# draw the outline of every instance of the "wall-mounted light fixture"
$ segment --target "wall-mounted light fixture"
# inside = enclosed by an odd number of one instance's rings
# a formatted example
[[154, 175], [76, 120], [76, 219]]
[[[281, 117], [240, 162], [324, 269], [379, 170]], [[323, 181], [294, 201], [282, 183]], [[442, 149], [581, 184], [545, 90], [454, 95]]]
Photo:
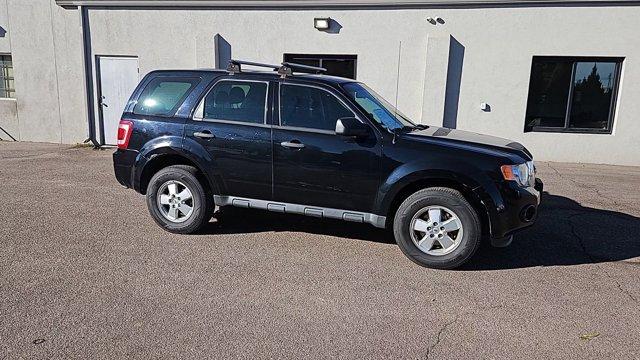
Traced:
[[330, 27], [331, 22], [331, 18], [326, 17], [328, 18], [314, 18], [314, 26], [317, 30], [322, 31], [328, 30]]

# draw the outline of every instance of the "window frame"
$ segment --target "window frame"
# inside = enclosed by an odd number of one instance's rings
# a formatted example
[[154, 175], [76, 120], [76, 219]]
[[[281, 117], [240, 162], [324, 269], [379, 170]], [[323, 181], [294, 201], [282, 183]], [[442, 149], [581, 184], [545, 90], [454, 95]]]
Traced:
[[369, 126], [366, 122], [363, 121], [349, 104], [332, 92], [320, 86], [311, 84], [295, 83], [289, 83], [279, 82], [277, 92], [278, 119], [277, 124], [273, 126], [279, 129], [301, 131], [305, 132], [327, 134], [336, 135], [335, 128], [332, 130], [328, 130], [312, 128], [282, 125], [281, 107], [282, 87], [285, 86], [298, 86], [314, 88], [325, 92], [336, 98], [343, 106], [350, 111], [357, 120], [366, 125]]
[[[153, 117], [170, 118], [174, 117], [180, 108], [188, 97], [200, 83], [202, 81], [201, 77], [161, 75], [152, 77], [145, 83], [140, 92], [136, 97], [135, 103], [131, 109], [131, 113], [137, 116], [148, 117]], [[169, 80], [163, 80], [169, 82], [185, 82], [194, 81], [191, 85], [178, 101], [174, 107], [166, 114], [145, 114], [136, 112], [136, 106], [141, 100], [142, 96], [149, 85], [154, 81], [159, 79], [171, 79]]]
[[[249, 126], [267, 127], [270, 125], [267, 123], [268, 117], [270, 86], [270, 82], [265, 80], [254, 80], [248, 79], [226, 78], [226, 77], [217, 80], [211, 85], [209, 87], [200, 101], [192, 117], [192, 121], [232, 124], [237, 124]], [[267, 85], [265, 93], [265, 101], [263, 117], [263, 123], [257, 123], [234, 120], [207, 118], [204, 117], [204, 107], [205, 101], [213, 89], [222, 82], [238, 82], [259, 83], [263, 83]]]
[[283, 53], [283, 61], [288, 62], [295, 63], [296, 58], [303, 60], [319, 60], [319, 67], [323, 67], [322, 60], [334, 60], [353, 61], [354, 66], [353, 73], [353, 80], [357, 82], [357, 64], [358, 56], [354, 54], [316, 54], [294, 53]]
[[[529, 107], [528, 99], [525, 111], [525, 121], [524, 132], [568, 133], [589, 134], [612, 134], [617, 102], [617, 97], [619, 90], [620, 78], [624, 57], [612, 57], [598, 56], [594, 57], [582, 56], [533, 56], [531, 62], [527, 100], [531, 90], [531, 84], [534, 62], [570, 62], [572, 67], [568, 93], [567, 103], [565, 111], [564, 127], [536, 126], [532, 126], [529, 131], [526, 124]], [[575, 86], [576, 67], [578, 62], [602, 62], [615, 63], [614, 77], [612, 87], [612, 91], [606, 128], [602, 129], [588, 128], [569, 127], [573, 102]]]
[[[8, 86], [3, 88], [4, 90], [0, 94], [0, 99], [11, 99], [16, 100], [15, 92], [16, 94], [15, 87], [15, 75], [12, 77], [2, 77], [3, 81], [7, 86], [10, 81], [13, 85], [13, 87]], [[13, 62], [13, 58], [11, 53], [0, 53], [1, 58], [7, 57], [11, 62], [11, 69], [14, 70]], [[7, 69], [6, 73], [8, 76], [8, 67], [5, 65], [0, 66], [0, 70], [4, 73], [4, 69]], [[3, 61], [4, 63], [4, 58]]]

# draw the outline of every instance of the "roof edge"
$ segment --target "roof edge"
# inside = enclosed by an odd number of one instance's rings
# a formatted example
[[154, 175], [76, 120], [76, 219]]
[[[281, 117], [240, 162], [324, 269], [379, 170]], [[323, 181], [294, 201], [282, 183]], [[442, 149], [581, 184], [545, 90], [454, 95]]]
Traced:
[[587, 5], [591, 6], [634, 5], [640, 5], [640, 0], [172, 0], [55, 0], [57, 5], [64, 7], [88, 6], [93, 7], [149, 7], [172, 8], [192, 8], [267, 9], [325, 9], [392, 8], [418, 8], [441, 7], [469, 7], [520, 6], [574, 6]]

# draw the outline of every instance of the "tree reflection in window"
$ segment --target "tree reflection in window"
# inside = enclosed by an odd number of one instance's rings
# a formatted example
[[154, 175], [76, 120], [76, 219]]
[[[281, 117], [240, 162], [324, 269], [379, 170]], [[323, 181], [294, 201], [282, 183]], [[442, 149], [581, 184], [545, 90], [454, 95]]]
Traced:
[[610, 133], [612, 128], [614, 103], [619, 71], [622, 60], [613, 58], [574, 58], [552, 57], [533, 57], [525, 126], [525, 131], [588, 132], [597, 132]]

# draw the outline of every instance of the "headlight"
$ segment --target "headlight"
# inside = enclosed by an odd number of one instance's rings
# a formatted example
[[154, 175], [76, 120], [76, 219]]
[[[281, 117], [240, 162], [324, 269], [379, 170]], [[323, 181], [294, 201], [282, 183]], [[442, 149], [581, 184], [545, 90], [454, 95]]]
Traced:
[[503, 176], [505, 180], [514, 181], [519, 185], [523, 187], [533, 186], [535, 181], [535, 166], [532, 160], [522, 164], [516, 165], [505, 165], [501, 166], [501, 171]]

